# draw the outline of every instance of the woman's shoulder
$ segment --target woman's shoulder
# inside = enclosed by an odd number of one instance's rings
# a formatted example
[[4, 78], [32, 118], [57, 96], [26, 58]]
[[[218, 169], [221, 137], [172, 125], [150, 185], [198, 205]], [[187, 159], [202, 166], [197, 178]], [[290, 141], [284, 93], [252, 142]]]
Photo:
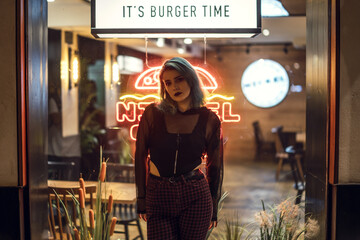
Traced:
[[200, 109], [205, 112], [210, 116], [208, 117], [210, 117], [219, 119], [218, 115], [212, 110], [209, 108], [205, 106]]
[[153, 111], [158, 108], [157, 107], [158, 104], [154, 102], [146, 106], [145, 111]]
[[159, 113], [158, 103], [154, 103], [156, 102], [152, 103], [145, 107], [145, 109], [143, 115], [147, 117], [153, 116]]
[[206, 107], [202, 107], [201, 109], [205, 112], [207, 113], [208, 117], [208, 121], [212, 123], [217, 125], [221, 123], [219, 116], [213, 111], [210, 109]]

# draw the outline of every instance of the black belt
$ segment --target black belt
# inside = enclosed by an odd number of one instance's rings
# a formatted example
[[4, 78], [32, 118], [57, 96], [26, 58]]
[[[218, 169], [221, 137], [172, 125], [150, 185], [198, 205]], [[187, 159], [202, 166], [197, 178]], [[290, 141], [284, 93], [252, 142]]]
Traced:
[[178, 176], [168, 177], [157, 176], [152, 174], [150, 174], [151, 177], [159, 180], [163, 180], [168, 181], [172, 183], [179, 182], [179, 181], [195, 179], [200, 179], [204, 178], [204, 176], [201, 171], [200, 169], [196, 169], [184, 174]]

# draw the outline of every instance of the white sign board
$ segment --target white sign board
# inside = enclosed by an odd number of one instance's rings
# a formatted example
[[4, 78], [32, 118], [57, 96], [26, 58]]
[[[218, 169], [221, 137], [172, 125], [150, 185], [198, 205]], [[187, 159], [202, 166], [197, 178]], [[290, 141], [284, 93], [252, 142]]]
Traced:
[[209, 37], [229, 38], [238, 37], [253, 37], [261, 32], [261, 17], [260, 0], [175, 0], [146, 0], [91, 0], [91, 23], [92, 27], [91, 31], [94, 36], [100, 38], [139, 38], [177, 37], [181, 38], [188, 37], [198, 38]]

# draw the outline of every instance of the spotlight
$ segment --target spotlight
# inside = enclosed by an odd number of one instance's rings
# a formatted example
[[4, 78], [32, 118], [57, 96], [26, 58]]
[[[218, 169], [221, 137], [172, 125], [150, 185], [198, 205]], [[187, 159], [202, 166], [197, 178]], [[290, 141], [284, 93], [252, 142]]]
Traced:
[[286, 55], [288, 52], [287, 44], [286, 46], [285, 44], [283, 50]]
[[184, 54], [185, 52], [186, 51], [182, 48], [177, 48], [177, 52], [180, 54]]
[[156, 42], [156, 45], [159, 47], [164, 47], [165, 43], [165, 42], [164, 38], [158, 38]]
[[264, 29], [262, 32], [265, 37], [266, 35], [266, 37], [270, 35], [270, 31], [268, 29]]
[[221, 55], [221, 51], [220, 47], [216, 49], [216, 56], [218, 61], [221, 62], [222, 62], [223, 59]]
[[250, 46], [252, 45], [248, 44], [247, 43], [246, 52], [248, 55], [250, 52]]
[[192, 39], [188, 38], [185, 38], [184, 41], [185, 44], [192, 44]]

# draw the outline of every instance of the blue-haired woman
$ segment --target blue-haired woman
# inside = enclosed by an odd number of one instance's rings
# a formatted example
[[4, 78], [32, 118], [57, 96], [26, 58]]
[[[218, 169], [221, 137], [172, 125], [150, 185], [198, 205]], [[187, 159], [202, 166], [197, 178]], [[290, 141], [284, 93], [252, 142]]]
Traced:
[[[217, 115], [204, 106], [204, 96], [199, 78], [191, 64], [183, 58], [176, 57], [169, 60], [164, 63], [159, 75], [160, 83], [160, 103], [149, 105], [145, 110], [140, 121], [137, 135], [135, 161], [137, 196], [137, 210], [141, 219], [147, 221], [148, 240], [171, 239], [204, 240], [209, 227], [217, 227], [217, 206], [221, 191], [223, 175], [223, 153], [221, 123]], [[206, 153], [206, 177], [200, 169], [202, 159]]]

